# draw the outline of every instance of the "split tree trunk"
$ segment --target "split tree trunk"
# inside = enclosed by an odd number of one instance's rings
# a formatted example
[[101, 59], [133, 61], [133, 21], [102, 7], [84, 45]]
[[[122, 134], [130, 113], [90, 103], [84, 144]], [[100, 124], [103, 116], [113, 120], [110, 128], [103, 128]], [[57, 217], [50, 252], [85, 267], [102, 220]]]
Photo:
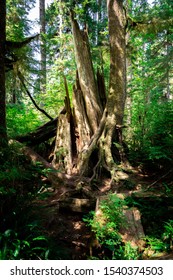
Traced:
[[[77, 68], [76, 84], [74, 88], [73, 103], [73, 110], [66, 105], [67, 114], [62, 117], [62, 123], [58, 127], [54, 161], [56, 167], [61, 166], [69, 173], [77, 172], [82, 175], [89, 175], [93, 178], [103, 167], [111, 173], [115, 166], [115, 162], [119, 162], [123, 161], [122, 132], [125, 98], [126, 78], [125, 63], [126, 59], [125, 54], [125, 17], [123, 7], [123, 1], [107, 0], [109, 24], [110, 46], [110, 83], [107, 99], [104, 91], [104, 79], [98, 74], [96, 80], [93, 68], [90, 51], [87, 30], [80, 30], [78, 23], [74, 18], [73, 11], [71, 14], [71, 19], [74, 42], [75, 55]], [[66, 98], [68, 101], [68, 91], [66, 88]]]
[[[65, 79], [66, 96], [65, 103], [67, 113], [59, 118], [59, 123], [57, 133], [54, 162], [54, 166], [64, 168], [67, 173], [78, 172], [78, 163], [82, 160], [84, 151], [87, 151], [91, 138], [97, 130], [103, 113], [103, 97], [101, 101], [92, 63], [87, 31], [85, 30], [80, 30], [79, 26], [76, 20], [75, 20], [72, 11], [71, 15], [72, 29], [73, 33], [75, 54], [77, 67], [76, 84], [74, 87], [73, 102], [73, 111], [71, 110], [68, 89]], [[106, 96], [105, 95], [102, 90], [102, 96]]]
[[99, 94], [96, 82], [91, 56], [88, 37], [87, 31], [86, 29], [82, 30], [79, 29], [79, 26], [72, 13], [71, 16], [72, 28], [74, 43], [75, 55], [77, 67], [79, 82], [79, 86], [75, 90], [81, 90], [82, 92], [83, 101], [85, 108], [89, 132], [90, 138], [95, 132], [98, 127], [102, 115], [103, 109], [101, 103]]

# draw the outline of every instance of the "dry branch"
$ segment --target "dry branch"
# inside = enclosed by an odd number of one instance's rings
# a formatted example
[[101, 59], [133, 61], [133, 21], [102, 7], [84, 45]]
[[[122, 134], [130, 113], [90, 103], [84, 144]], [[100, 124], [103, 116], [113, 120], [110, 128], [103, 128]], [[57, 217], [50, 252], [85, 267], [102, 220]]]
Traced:
[[34, 35], [24, 39], [23, 41], [18, 42], [14, 41], [10, 41], [6, 40], [6, 49], [8, 50], [19, 49], [25, 46], [29, 43], [34, 39], [38, 37], [39, 35], [40, 34], [35, 34], [37, 35]]
[[25, 80], [21, 72], [18, 70], [18, 75], [19, 79], [27, 94], [31, 100], [34, 105], [37, 109], [38, 110], [51, 120], [53, 120], [53, 119], [45, 110], [40, 108], [37, 104], [33, 98], [31, 94], [27, 88], [24, 80]]

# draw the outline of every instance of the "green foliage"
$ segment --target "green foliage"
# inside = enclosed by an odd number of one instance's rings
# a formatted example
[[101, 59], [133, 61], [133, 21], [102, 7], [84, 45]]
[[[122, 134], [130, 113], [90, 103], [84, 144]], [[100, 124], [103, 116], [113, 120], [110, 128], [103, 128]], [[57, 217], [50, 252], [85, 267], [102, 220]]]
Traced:
[[157, 252], [162, 252], [168, 249], [167, 244], [165, 244], [161, 238], [149, 237], [148, 235], [145, 240], [146, 242], [147, 251], [150, 250], [152, 250], [152, 254], [159, 253]]
[[[64, 84], [62, 78], [60, 78], [63, 73], [57, 69], [58, 67], [54, 66], [50, 72], [48, 76], [49, 82], [48, 86], [47, 84], [46, 92], [45, 94], [41, 94], [38, 96], [37, 97], [37, 102], [43, 107], [46, 112], [50, 114], [53, 118], [57, 117], [57, 116], [63, 108], [64, 106], [64, 101], [66, 93], [65, 92]], [[70, 97], [72, 94], [72, 81], [69, 80], [68, 86]], [[44, 118], [44, 116], [43, 117], [45, 120], [46, 123], [47, 119], [48, 118]]]
[[41, 118], [36, 110], [29, 104], [23, 105], [25, 104], [9, 104], [7, 107], [7, 122], [8, 132], [9, 138], [13, 138], [18, 135], [26, 134], [26, 133], [30, 132], [40, 125], [42, 124], [42, 122]]
[[[96, 238], [103, 249], [108, 249], [111, 253], [111, 259], [136, 259], [139, 257], [138, 252], [138, 248], [132, 248], [130, 244], [128, 243], [124, 245], [122, 242], [121, 237], [119, 231], [122, 226], [125, 227], [126, 223], [125, 216], [124, 218], [123, 208], [125, 204], [123, 200], [119, 198], [114, 194], [111, 194], [104, 200], [100, 202], [99, 209], [97, 213], [91, 212], [84, 220], [91, 229], [95, 234]], [[107, 255], [103, 255], [103, 258], [107, 259], [108, 257]]]
[[173, 220], [169, 220], [169, 221], [165, 223], [164, 228], [163, 239], [168, 245], [169, 243], [169, 249], [171, 249], [172, 251], [173, 247]]
[[34, 225], [30, 224], [25, 226], [27, 226], [27, 235], [24, 240], [20, 237], [21, 233], [18, 233], [13, 230], [7, 230], [3, 233], [0, 233], [0, 260], [9, 260], [30, 259], [47, 259], [49, 252], [48, 243], [48, 239], [44, 236], [42, 234], [40, 230]]
[[123, 250], [124, 259], [127, 260], [138, 260], [139, 258], [139, 252], [138, 247], [132, 247], [130, 243], [131, 242], [127, 242], [124, 247]]
[[170, 186], [167, 184], [163, 182], [162, 185], [163, 185], [165, 194], [169, 196], [170, 195], [172, 194], [173, 189], [172, 182]]
[[[35, 0], [30, 0], [32, 1], [26, 0], [27, 1], [21, 0], [17, 0], [13, 1], [11, 0], [7, 0], [7, 5], [6, 28], [6, 36], [8, 41], [21, 42], [25, 38], [30, 35], [30, 31], [31, 27], [30, 23], [28, 19], [28, 14], [31, 9], [35, 4]], [[20, 70], [25, 71], [25, 77], [27, 74], [29, 69], [29, 65], [31, 65], [33, 55], [31, 47], [27, 45], [21, 48], [14, 48], [7, 50], [7, 57], [11, 59], [17, 58], [17, 62], [13, 64], [13, 69], [11, 69], [11, 73], [7, 73], [7, 97], [12, 99], [12, 95], [13, 93], [17, 94], [19, 90], [19, 83], [16, 76], [16, 67], [20, 67]]]
[[165, 162], [170, 162], [173, 160], [172, 156], [173, 152], [172, 146], [173, 132], [172, 119], [173, 121], [172, 110], [173, 106], [172, 102], [168, 103], [163, 103], [153, 102], [146, 106], [146, 110], [140, 119], [142, 121], [137, 120], [139, 117], [140, 112], [138, 110], [137, 116], [133, 115], [134, 125], [135, 129], [133, 133], [133, 137], [131, 138], [131, 142], [132, 146], [131, 147], [135, 154], [132, 152], [131, 154], [134, 158], [136, 153], [138, 158], [144, 162], [146, 161], [159, 162], [162, 164]]
[[4, 260], [33, 259], [56, 259], [69, 258], [69, 252], [63, 249], [63, 246], [58, 244], [54, 239], [49, 236], [43, 226], [45, 222], [44, 210], [43, 207], [36, 203], [36, 199], [41, 200], [47, 199], [48, 194], [38, 194], [38, 192], [43, 185], [41, 178], [42, 173], [48, 171], [43, 169], [40, 165], [33, 166], [30, 161], [26, 159], [24, 155], [20, 152], [21, 145], [15, 142], [10, 145], [6, 151], [0, 153], [0, 159], [1, 163], [0, 170], [0, 221], [1, 219], [0, 228], [0, 259]]
[[35, 4], [35, 0], [25, 0], [27, 1], [21, 0], [14, 0], [16, 1], [11, 0], [7, 0], [7, 27], [6, 29], [8, 41], [10, 39], [14, 41], [17, 39], [18, 41], [22, 39], [25, 33], [25, 35], [27, 34], [29, 30], [29, 26], [27, 16], [30, 10], [34, 5]]
[[142, 219], [141, 220], [146, 234], [145, 241], [146, 243], [144, 253], [147, 257], [155, 257], [159, 253], [172, 251], [173, 226], [172, 213], [168, 208], [167, 203], [172, 200], [165, 201], [165, 197], [163, 198], [136, 198], [130, 197], [126, 199], [126, 203], [129, 207], [136, 206], [140, 210]]
[[173, 220], [169, 220], [169, 221], [164, 223], [164, 227], [163, 232], [160, 238], [153, 237], [149, 236], [146, 237], [146, 244], [148, 248], [147, 249], [147, 250], [150, 249], [153, 251], [153, 254], [159, 252], [169, 251], [173, 249]]
[[[169, 19], [173, 16], [170, 1], [154, 1], [151, 6], [145, 1], [134, 1], [132, 7], [131, 15], [135, 21], [150, 22], [155, 18], [156, 22], [148, 23], [146, 28], [145, 24], [141, 24], [141, 29], [143, 25], [143, 32], [139, 32], [138, 26], [131, 30], [128, 45], [128, 55], [129, 59], [128, 76], [129, 107], [127, 108], [126, 115], [128, 126], [126, 136], [130, 149], [130, 156], [133, 161], [146, 164], [151, 163], [159, 167], [162, 167], [172, 163], [173, 159], [172, 141], [173, 137], [173, 112], [172, 91], [173, 87], [172, 80], [172, 63], [169, 62], [172, 60], [172, 25], [168, 24]], [[158, 26], [162, 26], [163, 23], [163, 28], [157, 29]], [[160, 19], [161, 24], [157, 23]]]
[[67, 81], [69, 92], [70, 97], [72, 97], [74, 82], [75, 84], [76, 69], [74, 57], [73, 38], [72, 38], [70, 22], [69, 11], [67, 7], [67, 3], [56, 1], [50, 5], [46, 12], [47, 26], [47, 34], [45, 35], [47, 54], [47, 65], [49, 65], [49, 71], [47, 71], [47, 78], [46, 95], [38, 96], [38, 101], [43, 103], [44, 99], [44, 107], [52, 116], [56, 116], [64, 106], [64, 101], [66, 93], [64, 85], [64, 81], [63, 76], [65, 76]]
[[[19, 200], [16, 195], [11, 195], [8, 191], [8, 197], [10, 194], [13, 199], [13, 205], [9, 205], [10, 209], [3, 213], [3, 223], [1, 227], [3, 226], [0, 233], [0, 259], [3, 260], [31, 259], [47, 259], [49, 254], [50, 247], [49, 244], [48, 239], [44, 233], [43, 235], [43, 230], [40, 225], [41, 224], [37, 220], [31, 219], [31, 210], [29, 211], [27, 204], [28, 204], [26, 196]], [[6, 229], [3, 232], [3, 228], [9, 227], [10, 225], [11, 229]], [[5, 207], [3, 204], [3, 208]], [[7, 204], [7, 198], [6, 201]], [[8, 201], [9, 204], [9, 198]], [[24, 215], [24, 217], [21, 216]]]
[[124, 221], [123, 206], [125, 205], [124, 200], [120, 199], [119, 197], [114, 194], [111, 194], [107, 197], [109, 198], [102, 201], [104, 202], [101, 202], [100, 208], [103, 212], [106, 219], [107, 220], [111, 222], [109, 223], [115, 223], [115, 227], [120, 228], [120, 226], [124, 224], [125, 220]]

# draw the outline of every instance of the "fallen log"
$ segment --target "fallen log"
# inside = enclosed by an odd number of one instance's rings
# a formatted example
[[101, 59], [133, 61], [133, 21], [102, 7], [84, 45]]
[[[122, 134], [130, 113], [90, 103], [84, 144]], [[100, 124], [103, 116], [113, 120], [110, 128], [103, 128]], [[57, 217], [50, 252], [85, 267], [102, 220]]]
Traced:
[[26, 143], [29, 146], [34, 146], [44, 142], [56, 136], [56, 132], [58, 123], [58, 117], [54, 119], [39, 127], [36, 130], [25, 135], [21, 135], [16, 137], [15, 140], [16, 140], [22, 143]]
[[55, 186], [59, 184], [68, 185], [74, 185], [75, 187], [75, 181], [74, 183], [71, 179], [71, 176], [66, 175], [68, 174], [62, 173], [60, 172], [53, 167], [51, 163], [48, 162], [42, 157], [29, 147], [24, 146], [22, 149], [23, 154], [29, 158], [32, 162], [33, 164], [37, 164], [40, 163], [46, 170], [46, 175], [48, 179], [51, 183]]
[[34, 165], [41, 165], [39, 166], [44, 168], [42, 169], [47, 169], [43, 171], [46, 171], [46, 175], [45, 175], [51, 183], [55, 186], [60, 185], [60, 184], [64, 186], [76, 186], [76, 180], [80, 179], [79, 178], [79, 176], [73, 176], [73, 177], [64, 173], [62, 173], [57, 170], [53, 167], [51, 163], [48, 162], [41, 156], [31, 148], [26, 146], [24, 146], [19, 142], [15, 140], [10, 140], [9, 143], [11, 145], [13, 144], [17, 146], [21, 153], [27, 157]]

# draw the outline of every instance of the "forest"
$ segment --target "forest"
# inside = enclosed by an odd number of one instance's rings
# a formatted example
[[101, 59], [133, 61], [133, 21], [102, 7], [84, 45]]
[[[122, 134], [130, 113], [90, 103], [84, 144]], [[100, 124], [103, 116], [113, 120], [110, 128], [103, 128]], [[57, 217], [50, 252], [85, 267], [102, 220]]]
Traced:
[[[0, 260], [150, 260], [173, 259], [173, 59], [173, 0], [47, 0], [0, 0], [0, 191]], [[37, 10], [38, 18], [32, 16], [33, 9]]]

